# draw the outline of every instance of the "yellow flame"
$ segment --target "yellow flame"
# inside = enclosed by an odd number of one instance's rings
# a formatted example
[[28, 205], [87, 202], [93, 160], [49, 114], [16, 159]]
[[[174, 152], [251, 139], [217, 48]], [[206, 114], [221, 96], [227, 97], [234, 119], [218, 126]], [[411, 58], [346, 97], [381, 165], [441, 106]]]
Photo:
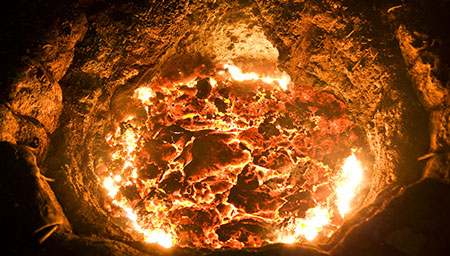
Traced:
[[144, 233], [144, 240], [149, 243], [156, 243], [165, 248], [169, 248], [173, 246], [173, 239], [171, 235], [159, 229], [154, 229], [156, 230], [150, 230], [152, 231], [146, 230]]
[[259, 80], [260, 80], [266, 83], [272, 83], [276, 82], [280, 85], [278, 86], [284, 90], [287, 90], [287, 87], [290, 82], [290, 77], [284, 72], [283, 72], [276, 77], [264, 76], [262, 76], [254, 72], [244, 73], [243, 73], [241, 69], [236, 66], [229, 64], [225, 64], [224, 67], [227, 68], [232, 78], [237, 81]]
[[168, 233], [160, 229], [154, 229], [150, 230], [148, 229], [144, 229], [138, 224], [137, 219], [138, 218], [131, 208], [124, 205], [121, 205], [122, 209], [126, 212], [126, 217], [131, 220], [135, 229], [135, 230], [144, 235], [144, 240], [149, 243], [155, 243], [165, 248], [169, 248], [173, 246], [174, 242], [174, 240], [172, 236]]
[[114, 179], [111, 177], [106, 177], [103, 184], [106, 189], [107, 189], [108, 193], [108, 195], [112, 198], [114, 198], [116, 195], [119, 189], [115, 184]]
[[116, 175], [115, 177], [114, 175], [114, 180], [117, 182], [121, 182], [122, 178], [120, 175]]
[[[132, 129], [127, 129], [124, 134], [124, 139], [126, 143], [127, 152], [130, 154], [132, 152], [136, 149], [138, 145], [137, 146], [138, 139], [136, 135]], [[130, 167], [131, 166], [134, 164], [130, 163]]]
[[217, 81], [215, 79], [211, 78], [209, 80], [211, 85], [213, 88], [217, 86]]
[[322, 229], [325, 226], [330, 222], [330, 215], [327, 209], [319, 206], [314, 208], [310, 209], [306, 212], [306, 217], [300, 220], [297, 224], [296, 234], [298, 234], [304, 237], [309, 241], [312, 241], [318, 234]]
[[341, 181], [337, 183], [336, 189], [337, 201], [336, 203], [341, 216], [343, 216], [350, 211], [350, 203], [356, 194], [358, 186], [362, 179], [362, 170], [361, 165], [354, 154], [352, 154], [345, 160], [342, 169], [341, 178], [340, 176]]
[[164, 231], [160, 229], [154, 229], [150, 230], [148, 229], [144, 229], [140, 226], [138, 222], [138, 218], [137, 214], [133, 210], [133, 209], [127, 206], [125, 202], [119, 202], [115, 199], [112, 203], [122, 208], [125, 212], [127, 217], [132, 223], [135, 230], [140, 233], [144, 235], [144, 240], [149, 243], [155, 243], [165, 248], [169, 248], [173, 246], [174, 240], [171, 234]]
[[[293, 223], [285, 229], [288, 231], [279, 238], [279, 242], [289, 244], [298, 242], [300, 237], [302, 237], [309, 241], [313, 240], [317, 237], [318, 233], [322, 231], [324, 227], [328, 225], [331, 221], [332, 214], [328, 207], [316, 206], [315, 208], [309, 209], [306, 213], [306, 217], [301, 219], [295, 219]], [[345, 159], [342, 169], [336, 182], [335, 181], [337, 198], [335, 202], [340, 214], [343, 216], [350, 211], [350, 202], [355, 196], [362, 179], [362, 171], [361, 164], [353, 153], [349, 157]]]
[[[159, 229], [155, 229], [151, 230], [142, 228], [138, 221], [138, 216], [128, 204], [126, 200], [113, 200], [112, 203], [122, 209], [126, 213], [125, 215], [132, 223], [135, 230], [143, 235], [146, 242], [158, 244], [163, 247], [168, 248], [172, 246], [174, 242], [172, 236], [168, 233]], [[134, 166], [135, 157], [133, 153], [136, 149], [138, 147], [139, 135], [135, 133], [133, 129], [126, 129], [121, 138], [123, 140], [121, 143], [125, 144], [124, 151], [124, 163], [122, 169], [133, 168], [130, 177], [136, 179], [137, 177], [137, 170]], [[120, 189], [121, 181], [123, 186], [123, 178], [119, 175], [104, 177], [103, 185], [111, 198], [115, 198]], [[135, 97], [139, 98], [143, 102], [147, 102], [153, 95], [150, 88], [142, 87], [138, 89], [137, 88]], [[113, 153], [113, 159], [121, 158], [120, 151]], [[135, 118], [130, 115], [125, 118], [124, 121], [129, 121]], [[114, 144], [112, 140], [113, 135], [106, 137], [108, 138], [108, 142]], [[120, 129], [119, 127], [116, 134], [120, 134]]]
[[287, 228], [288, 232], [284, 234], [279, 238], [279, 242], [289, 244], [291, 244], [299, 241], [299, 238], [302, 237], [307, 240], [310, 241], [314, 240], [317, 237], [318, 233], [322, 231], [324, 227], [330, 223], [330, 219], [331, 215], [327, 208], [321, 206], [317, 206], [314, 208], [307, 210], [305, 218], [295, 219], [293, 223]]
[[143, 104], [148, 103], [150, 99], [150, 98], [154, 97], [154, 94], [150, 87], [141, 87], [135, 90], [135, 97], [140, 100], [141, 100]]
[[296, 242], [297, 240], [296, 236], [295, 235], [292, 235], [282, 238], [280, 242], [283, 243], [288, 244], [292, 244]]

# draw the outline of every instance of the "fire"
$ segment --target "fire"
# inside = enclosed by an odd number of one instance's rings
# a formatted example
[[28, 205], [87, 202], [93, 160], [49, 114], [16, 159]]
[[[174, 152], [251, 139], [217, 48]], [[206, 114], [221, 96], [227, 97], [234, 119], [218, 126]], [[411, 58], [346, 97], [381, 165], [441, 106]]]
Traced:
[[149, 243], [156, 243], [160, 245], [165, 248], [169, 248], [173, 246], [173, 239], [171, 235], [167, 233], [162, 230], [153, 230], [149, 231], [144, 231], [145, 239], [143, 240]]
[[108, 193], [108, 195], [112, 198], [114, 198], [118, 191], [118, 187], [115, 184], [114, 179], [110, 177], [106, 177], [104, 181], [103, 186], [107, 189]]
[[144, 241], [168, 248], [174, 245], [217, 248], [226, 247], [254, 247], [276, 242], [289, 243], [315, 240], [318, 236], [329, 236], [339, 225], [335, 217], [347, 213], [362, 176], [360, 165], [354, 154], [345, 160], [342, 170], [330, 167], [322, 160], [329, 154], [338, 152], [342, 155], [351, 150], [349, 145], [355, 137], [352, 132], [353, 123], [345, 118], [345, 106], [331, 95], [306, 87], [287, 89], [291, 79], [285, 72], [274, 71], [272, 76], [261, 75], [256, 72], [244, 72], [231, 63], [187, 81], [155, 82], [151, 86], [138, 88], [130, 97], [130, 103], [146, 110], [146, 115], [133, 113], [118, 122], [116, 128], [106, 136], [106, 141], [113, 151], [106, 170], [99, 171], [101, 181], [111, 199], [106, 202], [106, 208], [115, 216], [127, 217], [130, 226]]
[[325, 226], [330, 222], [330, 215], [327, 209], [324, 209], [320, 207], [316, 207], [307, 211], [307, 216], [304, 220], [302, 219], [299, 220], [296, 227], [296, 234], [304, 236], [308, 241], [312, 241], [323, 228]]
[[[353, 152], [349, 157], [346, 158], [342, 167], [342, 171], [337, 175], [334, 187], [335, 185], [336, 198], [334, 202], [337, 206], [338, 210], [342, 217], [350, 211], [350, 203], [355, 196], [358, 188], [362, 179], [362, 173], [363, 173], [361, 165], [354, 154]], [[297, 219], [285, 230], [289, 230], [287, 234], [282, 234], [279, 240], [279, 242], [291, 244], [297, 241], [299, 237], [302, 237], [309, 241], [314, 240], [320, 231], [322, 231], [324, 227], [330, 224], [332, 215], [330, 207], [317, 206], [317, 207], [310, 209], [306, 212], [306, 217], [302, 219]]]
[[300, 236], [309, 241], [314, 240], [320, 231], [322, 231], [324, 227], [330, 223], [331, 214], [328, 209], [318, 206], [317, 207], [310, 209], [306, 212], [306, 217], [301, 219], [295, 219], [293, 223], [287, 228], [293, 234], [282, 234], [278, 242], [291, 244], [298, 241]]
[[342, 168], [341, 179], [336, 186], [337, 202], [336, 201], [340, 214], [343, 216], [350, 211], [350, 204], [351, 200], [356, 196], [357, 190], [362, 179], [362, 173], [363, 173], [360, 162], [359, 162], [354, 154], [352, 154], [346, 159]]
[[260, 80], [264, 82], [269, 84], [272, 83], [277, 82], [280, 87], [284, 90], [287, 90], [287, 87], [290, 82], [290, 78], [289, 75], [284, 72], [276, 72], [276, 76], [262, 76], [259, 74], [254, 72], [244, 73], [237, 66], [230, 64], [225, 64], [224, 67], [227, 68], [233, 79], [237, 81], [258, 80]]
[[141, 100], [142, 103], [145, 104], [149, 102], [150, 98], [154, 97], [154, 93], [153, 92], [150, 88], [146, 87], [141, 87], [135, 90], [135, 97], [140, 100]]

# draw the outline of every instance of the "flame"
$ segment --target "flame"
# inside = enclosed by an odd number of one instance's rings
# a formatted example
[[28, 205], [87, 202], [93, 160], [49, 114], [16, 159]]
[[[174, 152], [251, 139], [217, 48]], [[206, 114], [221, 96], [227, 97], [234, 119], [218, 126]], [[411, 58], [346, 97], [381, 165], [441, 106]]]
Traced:
[[292, 244], [299, 241], [303, 238], [309, 241], [314, 240], [322, 229], [330, 223], [330, 219], [332, 215], [328, 209], [322, 206], [318, 206], [310, 209], [306, 213], [305, 218], [300, 218], [296, 219], [285, 229], [285, 233], [282, 233], [278, 241], [282, 243]]
[[359, 162], [354, 154], [345, 159], [342, 169], [340, 180], [336, 185], [336, 189], [335, 189], [337, 197], [336, 203], [340, 213], [342, 217], [350, 211], [350, 203], [355, 196], [358, 188], [362, 180], [362, 173], [363, 173], [360, 162]]
[[157, 230], [145, 231], [144, 234], [145, 237], [144, 240], [145, 241], [149, 243], [156, 243], [160, 245], [165, 248], [169, 248], [173, 246], [173, 239], [171, 235], [167, 233], [162, 230], [156, 229]]
[[[285, 230], [292, 230], [286, 234], [282, 234], [278, 242], [290, 244], [299, 241], [299, 237], [302, 237], [309, 241], [311, 241], [315, 239], [320, 231], [331, 222], [331, 218], [333, 215], [328, 207], [317, 206], [317, 207], [310, 209], [306, 212], [306, 217], [301, 219], [295, 219], [293, 223]], [[355, 196], [358, 188], [362, 179], [362, 171], [361, 164], [353, 153], [345, 159], [342, 170], [338, 175], [337, 180], [335, 183], [336, 199], [335, 203], [342, 217], [350, 211], [350, 202]]]
[[154, 94], [150, 87], [140, 87], [135, 90], [135, 97], [140, 100], [144, 104], [148, 103], [150, 99], [154, 97]]
[[307, 211], [307, 215], [305, 219], [300, 219], [299, 223], [297, 223], [296, 233], [305, 237], [308, 241], [312, 241], [322, 229], [325, 226], [330, 222], [330, 214], [327, 209], [319, 207], [311, 209]]
[[110, 177], [106, 177], [103, 183], [103, 185], [106, 189], [108, 191], [108, 195], [112, 198], [114, 198], [116, 195], [119, 189], [115, 184], [114, 179]]
[[169, 248], [173, 246], [174, 243], [173, 238], [171, 235], [163, 230], [159, 229], [151, 229], [153, 230], [143, 228], [139, 225], [137, 221], [138, 217], [133, 211], [130, 207], [122, 206], [126, 213], [126, 217], [132, 221], [135, 230], [143, 234], [145, 242], [158, 244], [159, 245], [165, 248]]
[[210, 78], [209, 81], [211, 85], [213, 88], [217, 86], [217, 82], [214, 78]]
[[[330, 235], [338, 224], [332, 221], [337, 214], [345, 215], [350, 209], [350, 202], [355, 195], [362, 176], [360, 165], [354, 154], [347, 158], [341, 170], [336, 172], [319, 160], [320, 154], [314, 157], [302, 156], [316, 151], [308, 150], [308, 143], [322, 143], [323, 136], [318, 140], [304, 134], [337, 133], [348, 130], [351, 122], [328, 120], [315, 114], [315, 110], [308, 116], [298, 112], [286, 110], [286, 104], [310, 104], [315, 100], [319, 102], [334, 101], [310, 89], [285, 93], [290, 83], [290, 77], [284, 72], [274, 71], [274, 76], [261, 75], [255, 72], [244, 73], [235, 65], [225, 64], [228, 73], [220, 70], [215, 73], [218, 77], [209, 77], [210, 91], [206, 98], [191, 100], [195, 96], [196, 84], [203, 77], [159, 85], [158, 89], [164, 96], [164, 100], [156, 99], [153, 90], [148, 87], [141, 87], [135, 90], [132, 100], [145, 107], [149, 119], [144, 124], [131, 115], [125, 117], [113, 132], [106, 135], [106, 142], [113, 150], [108, 168], [102, 170], [102, 182], [111, 202], [105, 206], [108, 210], [128, 219], [133, 229], [142, 235], [144, 241], [168, 248], [183, 241], [184, 245], [215, 248], [228, 247], [260, 246], [265, 242], [291, 243], [314, 240], [320, 235]], [[217, 231], [249, 220], [273, 227], [277, 236], [262, 239], [256, 234], [249, 234], [247, 242], [233, 236], [224, 242]], [[223, 89], [232, 90], [233, 81], [244, 81], [248, 80], [260, 81], [267, 84], [277, 84], [282, 90], [267, 91], [267, 87], [248, 92], [237, 91], [227, 95]], [[335, 192], [326, 192], [324, 198], [313, 198], [299, 199], [287, 210], [283, 210], [286, 195], [294, 197], [307, 192], [316, 194], [320, 187], [334, 188]], [[277, 111], [281, 108], [287, 116], [301, 115], [302, 119], [291, 123], [279, 121], [282, 115], [265, 116], [261, 114], [271, 109]], [[263, 201], [248, 206], [244, 196], [254, 197], [263, 194]], [[302, 208], [303, 218], [296, 217], [297, 205], [306, 199], [308, 207]], [[198, 156], [193, 156], [197, 143], [208, 148]], [[329, 152], [337, 148], [332, 140], [325, 145]], [[208, 158], [214, 163], [202, 169], [198, 169]], [[182, 229], [199, 224], [202, 228], [192, 231]], [[257, 188], [245, 191], [246, 182]], [[232, 189], [245, 182], [241, 192]], [[211, 142], [203, 140], [206, 135], [216, 139]], [[165, 188], [165, 184], [181, 186], [173, 191], [173, 187]], [[215, 150], [228, 157], [212, 155]], [[229, 202], [230, 193], [239, 193]], [[211, 222], [211, 226], [199, 223], [207, 220]], [[254, 97], [252, 102], [241, 102], [250, 97]], [[255, 154], [262, 160], [256, 163]], [[298, 171], [295, 166], [305, 168]], [[301, 185], [304, 178], [306, 185]]]
[[284, 72], [281, 73], [274, 77], [268, 76], [261, 76], [261, 75], [254, 72], [244, 73], [243, 73], [241, 69], [234, 65], [230, 64], [225, 64], [224, 67], [227, 68], [233, 79], [237, 81], [259, 80], [263, 81], [265, 83], [270, 84], [276, 82], [277, 82], [280, 88], [287, 91], [287, 87], [290, 82], [290, 78], [288, 74]]

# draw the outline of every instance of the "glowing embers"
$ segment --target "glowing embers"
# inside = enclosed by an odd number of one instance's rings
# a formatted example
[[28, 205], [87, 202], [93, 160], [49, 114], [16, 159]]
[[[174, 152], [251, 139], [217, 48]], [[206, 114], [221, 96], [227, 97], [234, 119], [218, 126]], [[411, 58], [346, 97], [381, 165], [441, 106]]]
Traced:
[[313, 239], [318, 236], [327, 237], [336, 229], [357, 188], [361, 172], [355, 169], [346, 170], [347, 166], [355, 166], [353, 160], [345, 161], [343, 172], [338, 168], [331, 168], [328, 164], [335, 166], [349, 154], [355, 137], [352, 131], [353, 123], [345, 118], [345, 106], [330, 94], [307, 87], [296, 87], [286, 90], [289, 78], [281, 73], [277, 77], [261, 76], [254, 72], [242, 72], [234, 66], [225, 65], [186, 82], [159, 80], [148, 86], [137, 89], [129, 98], [129, 115], [118, 122], [116, 129], [107, 136], [107, 142], [113, 152], [106, 169], [99, 173], [111, 199], [106, 207], [114, 214], [128, 217], [134, 232], [147, 241], [167, 247], [171, 245], [205, 247], [252, 247], [275, 242], [299, 242]]
[[[291, 220], [288, 224], [280, 230], [279, 242], [286, 243], [293, 243], [299, 241], [299, 238], [304, 238], [309, 241], [313, 241], [320, 232], [326, 231], [322, 233], [327, 236], [331, 236], [334, 230], [338, 227], [339, 223], [332, 223], [332, 219], [336, 214], [336, 208], [343, 217], [345, 213], [349, 212], [351, 202], [354, 198], [359, 185], [362, 179], [363, 171], [361, 166], [355, 155], [353, 153], [345, 159], [340, 171], [333, 177], [331, 179], [329, 184], [335, 193], [331, 193], [331, 196], [328, 197], [326, 203], [323, 202], [314, 208], [308, 209], [304, 218], [299, 218]], [[320, 186], [313, 189], [317, 192]]]

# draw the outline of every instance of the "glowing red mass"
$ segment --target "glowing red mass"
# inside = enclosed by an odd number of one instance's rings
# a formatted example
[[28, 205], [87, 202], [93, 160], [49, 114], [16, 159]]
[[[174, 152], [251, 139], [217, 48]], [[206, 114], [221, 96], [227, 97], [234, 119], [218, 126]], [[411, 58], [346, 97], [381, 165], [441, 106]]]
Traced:
[[[318, 235], [327, 236], [336, 229], [340, 217], [336, 203], [340, 198], [335, 192], [336, 187], [347, 184], [338, 171], [329, 166], [349, 155], [352, 144], [356, 138], [352, 131], [354, 124], [347, 119], [345, 105], [330, 94], [312, 88], [293, 85], [286, 74], [278, 72], [275, 78], [258, 76], [256, 72], [244, 73], [235, 66], [225, 64], [225, 68], [218, 68], [187, 82], [158, 80], [147, 86], [139, 88], [130, 100], [132, 112], [117, 124], [117, 129], [108, 136], [107, 141], [114, 152], [103, 175], [111, 200], [108, 204], [113, 212], [127, 216], [147, 241], [169, 246], [174, 243], [183, 246], [210, 247], [233, 247], [260, 246], [266, 242], [292, 242], [312, 239]], [[156, 232], [166, 235], [164, 243], [154, 238]], [[349, 195], [339, 207], [344, 207], [354, 195]]]

